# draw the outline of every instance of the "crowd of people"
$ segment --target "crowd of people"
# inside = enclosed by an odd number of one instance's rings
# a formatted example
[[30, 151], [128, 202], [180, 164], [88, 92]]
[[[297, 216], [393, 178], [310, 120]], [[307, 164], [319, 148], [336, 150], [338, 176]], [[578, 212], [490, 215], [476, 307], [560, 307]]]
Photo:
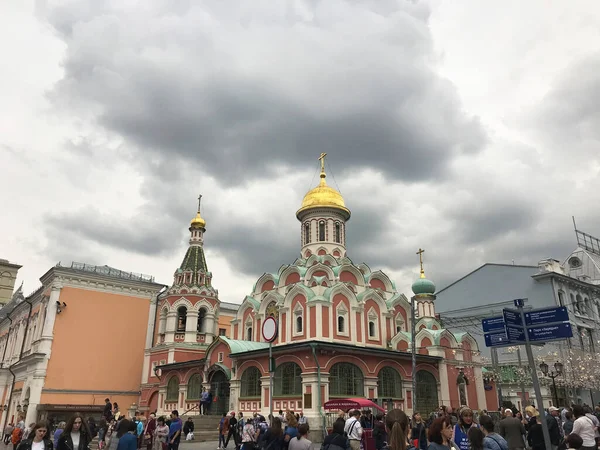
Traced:
[[[562, 408], [550, 407], [544, 416], [533, 406], [526, 407], [524, 413], [513, 408], [506, 408], [495, 414], [488, 414], [486, 410], [478, 414], [466, 407], [455, 410], [441, 406], [438, 411], [425, 420], [416, 412], [410, 421], [410, 431], [406, 445], [397, 450], [553, 450], [579, 449], [584, 450], [597, 450], [600, 443], [600, 406], [594, 411], [588, 406], [574, 405], [570, 408]], [[365, 420], [370, 416], [355, 411], [355, 428], [349, 428], [347, 419], [345, 432], [349, 440], [347, 449], [358, 450], [363, 428], [373, 428], [376, 450], [385, 449], [389, 440], [383, 416], [377, 416], [374, 421]], [[550, 437], [551, 449], [546, 448], [541, 420], [546, 420]]]

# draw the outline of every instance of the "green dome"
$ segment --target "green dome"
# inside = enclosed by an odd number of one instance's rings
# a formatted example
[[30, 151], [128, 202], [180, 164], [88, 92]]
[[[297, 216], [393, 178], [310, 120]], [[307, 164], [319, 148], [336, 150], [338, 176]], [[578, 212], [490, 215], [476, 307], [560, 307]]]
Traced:
[[415, 281], [412, 286], [412, 290], [415, 295], [424, 294], [434, 294], [436, 289], [435, 284], [431, 281], [427, 279], [422, 274], [422, 277]]

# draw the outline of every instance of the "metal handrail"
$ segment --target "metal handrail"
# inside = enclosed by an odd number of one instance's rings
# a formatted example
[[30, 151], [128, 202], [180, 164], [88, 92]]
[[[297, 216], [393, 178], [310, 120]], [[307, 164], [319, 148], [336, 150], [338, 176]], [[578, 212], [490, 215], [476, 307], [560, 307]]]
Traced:
[[181, 416], [183, 416], [187, 414], [189, 412], [196, 409], [199, 409], [199, 404], [196, 405], [182, 413]]

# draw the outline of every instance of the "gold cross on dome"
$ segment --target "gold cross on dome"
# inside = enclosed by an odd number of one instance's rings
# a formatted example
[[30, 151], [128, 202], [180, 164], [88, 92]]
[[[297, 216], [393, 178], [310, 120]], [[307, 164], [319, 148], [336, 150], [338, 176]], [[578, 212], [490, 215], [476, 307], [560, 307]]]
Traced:
[[200, 212], [200, 208], [202, 195], [200, 194], [198, 198], [198, 212]]
[[325, 158], [327, 155], [327, 153], [321, 153], [320, 157], [318, 159], [320, 160], [321, 164], [321, 172], [324, 173], [325, 171]]
[[423, 249], [419, 248], [419, 251], [415, 253], [418, 255], [419, 255], [420, 265], [420, 273], [423, 274], [424, 274], [423, 263], [423, 253], [426, 251]]

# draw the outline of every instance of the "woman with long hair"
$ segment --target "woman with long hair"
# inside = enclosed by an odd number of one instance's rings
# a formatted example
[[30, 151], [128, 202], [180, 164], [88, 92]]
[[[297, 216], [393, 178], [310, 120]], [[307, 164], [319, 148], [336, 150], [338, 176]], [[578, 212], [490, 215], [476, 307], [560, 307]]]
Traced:
[[86, 422], [80, 413], [75, 413], [67, 422], [64, 430], [58, 440], [57, 450], [87, 450], [92, 438]]
[[278, 417], [274, 417], [272, 420], [272, 425], [267, 430], [264, 437], [264, 444], [263, 448], [266, 450], [282, 450], [284, 443], [284, 432], [282, 426], [282, 420]]
[[399, 409], [393, 409], [388, 412], [385, 418], [385, 423], [388, 439], [387, 446], [383, 448], [386, 450], [414, 450], [413, 446], [409, 441], [410, 429], [408, 417], [405, 412]]
[[458, 450], [458, 448], [452, 440], [453, 430], [452, 422], [450, 416], [444, 416], [434, 420], [429, 428], [429, 439], [430, 443], [427, 450]]
[[470, 444], [470, 450], [484, 450], [484, 435], [483, 431], [479, 428], [471, 427], [468, 433], [468, 437]]
[[345, 450], [349, 449], [349, 442], [345, 434], [345, 420], [339, 416], [338, 419], [333, 423], [332, 433], [326, 436], [321, 446], [321, 450]]
[[39, 422], [33, 426], [29, 435], [27, 439], [22, 440], [16, 450], [53, 450], [53, 444], [52, 440], [48, 436], [48, 425], [44, 420], [43, 422]]

